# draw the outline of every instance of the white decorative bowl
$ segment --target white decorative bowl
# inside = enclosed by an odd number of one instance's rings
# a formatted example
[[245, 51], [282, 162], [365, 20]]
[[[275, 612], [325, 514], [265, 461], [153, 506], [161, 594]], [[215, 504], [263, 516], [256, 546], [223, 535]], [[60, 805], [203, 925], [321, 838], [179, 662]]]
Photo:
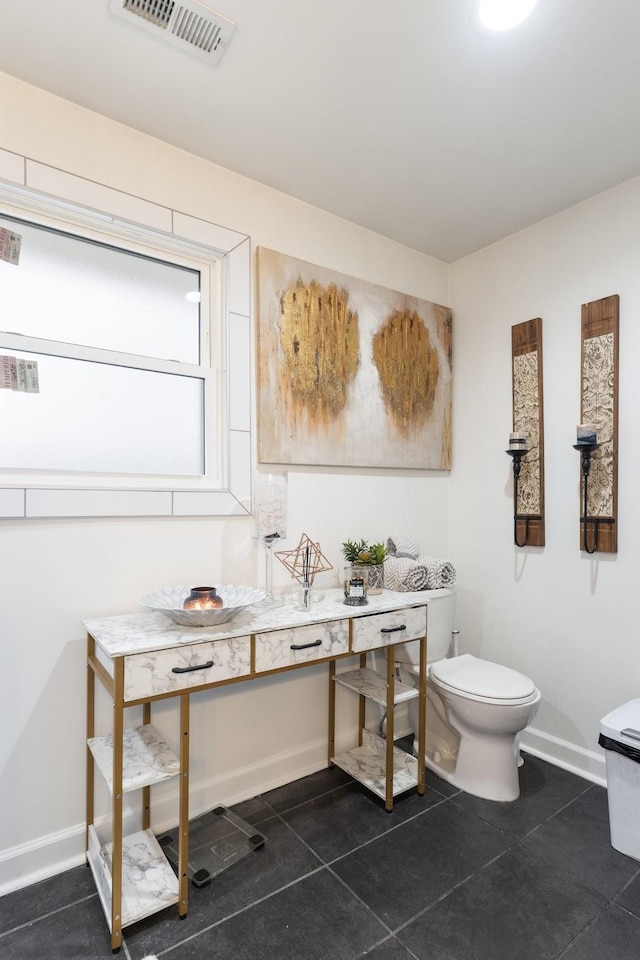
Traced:
[[139, 597], [138, 602], [143, 606], [163, 614], [179, 625], [194, 627], [204, 627], [218, 625], [229, 621], [241, 611], [263, 599], [266, 592], [252, 587], [227, 585], [216, 587], [217, 594], [223, 601], [223, 606], [216, 609], [183, 610], [184, 599], [190, 596], [191, 587], [187, 586], [168, 587]]

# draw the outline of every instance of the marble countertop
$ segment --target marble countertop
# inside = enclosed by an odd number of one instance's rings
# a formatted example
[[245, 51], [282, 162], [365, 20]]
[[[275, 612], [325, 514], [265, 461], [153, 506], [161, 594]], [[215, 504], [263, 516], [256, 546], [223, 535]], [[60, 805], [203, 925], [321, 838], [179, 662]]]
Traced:
[[110, 658], [200, 642], [232, 638], [263, 632], [302, 626], [313, 623], [358, 617], [425, 604], [441, 596], [450, 594], [451, 590], [437, 590], [414, 592], [396, 592], [385, 590], [379, 595], [371, 596], [367, 605], [361, 607], [345, 605], [342, 589], [326, 590], [324, 599], [316, 603], [310, 612], [299, 611], [293, 596], [282, 606], [270, 609], [255, 605], [238, 614], [233, 620], [215, 627], [196, 628], [177, 625], [161, 613], [147, 612], [103, 618], [83, 620], [83, 626]]

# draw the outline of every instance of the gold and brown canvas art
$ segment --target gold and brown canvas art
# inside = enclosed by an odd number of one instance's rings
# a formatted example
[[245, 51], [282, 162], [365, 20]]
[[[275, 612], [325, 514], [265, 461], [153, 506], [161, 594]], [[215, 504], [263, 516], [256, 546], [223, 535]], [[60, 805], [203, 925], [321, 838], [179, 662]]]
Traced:
[[450, 309], [260, 247], [258, 251], [259, 316], [258, 321], [258, 457], [264, 463], [449, 470], [451, 454], [451, 379], [452, 317]]

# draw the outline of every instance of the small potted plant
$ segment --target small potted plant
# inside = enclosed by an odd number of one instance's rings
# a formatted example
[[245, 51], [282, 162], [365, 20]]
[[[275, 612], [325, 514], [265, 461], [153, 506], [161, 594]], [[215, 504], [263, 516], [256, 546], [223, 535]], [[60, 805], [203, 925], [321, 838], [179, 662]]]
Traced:
[[343, 554], [346, 561], [354, 567], [366, 567], [368, 571], [368, 594], [381, 594], [384, 583], [384, 569], [383, 564], [387, 554], [386, 546], [382, 543], [376, 543], [370, 544], [362, 539], [357, 541], [346, 540], [342, 545]]

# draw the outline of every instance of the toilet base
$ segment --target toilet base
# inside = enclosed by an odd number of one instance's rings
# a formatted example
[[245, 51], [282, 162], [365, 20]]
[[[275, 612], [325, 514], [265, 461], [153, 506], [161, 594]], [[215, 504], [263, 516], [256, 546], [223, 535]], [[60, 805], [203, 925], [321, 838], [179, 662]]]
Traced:
[[515, 733], [489, 735], [486, 731], [479, 735], [474, 731], [467, 730], [460, 742], [455, 773], [456, 779], [463, 789], [472, 794], [486, 799], [503, 802], [510, 802], [517, 799], [520, 794], [519, 776], [517, 763], [518, 753], [517, 737]]
[[524, 762], [522, 757], [513, 762], [513, 769], [505, 773], [502, 769], [500, 778], [492, 779], [491, 774], [486, 772], [482, 775], [465, 775], [464, 769], [461, 776], [458, 772], [458, 764], [456, 758], [436, 760], [429, 756], [425, 756], [425, 764], [427, 768], [452, 786], [483, 800], [493, 800], [499, 803], [511, 803], [520, 796], [520, 779], [518, 775], [518, 769]]
[[[497, 802], [512, 802], [520, 797], [519, 769], [519, 744], [521, 732], [529, 725], [536, 713], [541, 697], [538, 690], [528, 697], [509, 700], [499, 700], [454, 690], [431, 673], [426, 698], [426, 766], [450, 784], [474, 796]], [[408, 703], [409, 718], [414, 731], [418, 730], [418, 702], [414, 699]]]
[[456, 761], [450, 759], [437, 762], [426, 756], [425, 761], [426, 767], [432, 771], [442, 779], [466, 793], [480, 798], [497, 802], [512, 802], [518, 799], [520, 794], [519, 781], [516, 768], [516, 780], [515, 785], [510, 777], [506, 783], [503, 779], [498, 786], [485, 778], [462, 778], [456, 775]]
[[[452, 725], [446, 715], [441, 699], [431, 685], [427, 691], [426, 750], [425, 765], [444, 780], [467, 793], [485, 799], [501, 802], [510, 802], [517, 799], [520, 793], [518, 768], [519, 748], [519, 733], [502, 731], [492, 735], [466, 728], [463, 737]], [[411, 701], [409, 705], [409, 716], [414, 730], [417, 729], [417, 701]], [[417, 752], [417, 740], [414, 739], [413, 750]]]

